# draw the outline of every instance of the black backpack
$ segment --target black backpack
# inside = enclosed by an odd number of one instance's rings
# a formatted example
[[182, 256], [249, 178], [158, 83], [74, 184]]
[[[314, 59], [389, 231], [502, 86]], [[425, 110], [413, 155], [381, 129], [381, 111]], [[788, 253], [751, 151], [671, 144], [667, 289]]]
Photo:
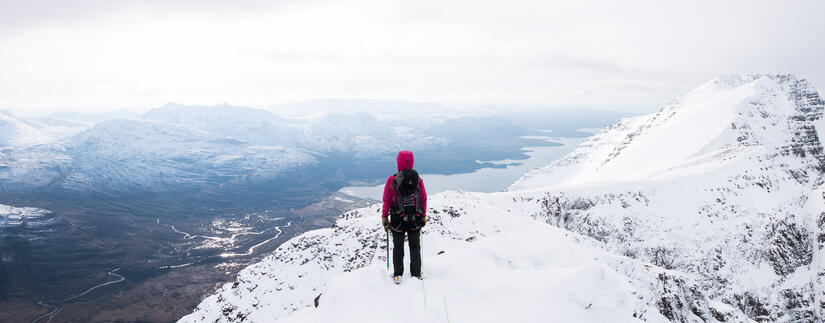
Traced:
[[419, 175], [415, 170], [402, 170], [395, 175], [394, 186], [396, 201], [392, 208], [395, 216], [391, 219], [396, 229], [404, 229], [401, 227], [412, 228], [420, 227], [420, 219], [423, 212], [420, 196]]

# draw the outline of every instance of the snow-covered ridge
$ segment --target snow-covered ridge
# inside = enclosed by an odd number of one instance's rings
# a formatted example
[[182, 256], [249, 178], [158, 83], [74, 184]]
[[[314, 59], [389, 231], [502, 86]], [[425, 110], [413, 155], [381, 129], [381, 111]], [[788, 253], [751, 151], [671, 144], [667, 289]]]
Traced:
[[602, 131], [585, 142], [572, 154], [545, 167], [527, 173], [509, 189], [515, 190], [536, 187], [561, 186], [615, 181], [667, 179], [679, 175], [687, 166], [718, 168], [728, 161], [743, 157], [757, 150], [769, 153], [794, 143], [798, 145], [795, 149], [814, 149], [808, 146], [816, 134], [812, 122], [820, 119], [816, 111], [803, 104], [803, 100], [819, 100], [818, 93], [805, 81], [796, 79], [789, 75], [750, 75], [719, 77], [674, 100], [657, 113], [623, 120], [618, 124]]
[[237, 278], [203, 301], [183, 322], [358, 321], [483, 321], [489, 319], [516, 321], [619, 321], [737, 322], [748, 321], [812, 322], [825, 320], [825, 187], [823, 181], [825, 158], [820, 137], [825, 103], [807, 82], [788, 75], [752, 75], [720, 77], [670, 103], [658, 113], [625, 120], [595, 135], [567, 157], [525, 175], [506, 192], [489, 194], [449, 192], [433, 196], [428, 210], [430, 217], [422, 238], [424, 279], [393, 286], [385, 269], [384, 233], [380, 230], [378, 205], [343, 214], [332, 228], [308, 232], [283, 244], [270, 256], [240, 272]]
[[[206, 299], [193, 314], [182, 318], [183, 322], [266, 322], [282, 319], [286, 322], [318, 321], [365, 322], [397, 321], [404, 322], [441, 321], [448, 317], [455, 321], [477, 321], [498, 320], [531, 321], [551, 309], [557, 319], [589, 322], [646, 320], [656, 322], [668, 321], [655, 308], [660, 295], [679, 301], [682, 293], [689, 293], [692, 283], [681, 274], [652, 266], [623, 256], [612, 255], [580, 237], [513, 213], [520, 208], [534, 208], [533, 198], [513, 199], [510, 193], [482, 194], [450, 192], [433, 197], [429, 222], [422, 239], [425, 282], [407, 279], [399, 288], [391, 284], [385, 265], [385, 236], [378, 223], [379, 206], [352, 211], [343, 215], [333, 228], [308, 232], [287, 242], [266, 259], [243, 270], [235, 281], [222, 287], [218, 293]], [[706, 310], [710, 305], [707, 299], [698, 296], [690, 299]], [[720, 314], [735, 318], [737, 314], [720, 307]], [[402, 318], [397, 314], [412, 307]], [[312, 304], [319, 295], [317, 310]]]
[[[598, 239], [616, 253], [624, 254], [696, 276], [710, 297], [739, 309], [751, 319], [771, 321], [814, 321], [823, 319], [825, 306], [820, 288], [824, 268], [821, 258], [823, 219], [821, 204], [825, 156], [821, 139], [825, 103], [811, 85], [790, 75], [754, 75], [720, 77], [674, 101], [657, 113], [624, 121], [593, 136], [567, 157], [526, 174], [510, 190], [529, 189], [548, 192], [542, 200], [544, 212], [536, 216], [545, 222]], [[615, 196], [632, 193], [636, 198], [623, 200], [616, 208]], [[685, 139], [677, 134], [683, 131], [694, 138]]]

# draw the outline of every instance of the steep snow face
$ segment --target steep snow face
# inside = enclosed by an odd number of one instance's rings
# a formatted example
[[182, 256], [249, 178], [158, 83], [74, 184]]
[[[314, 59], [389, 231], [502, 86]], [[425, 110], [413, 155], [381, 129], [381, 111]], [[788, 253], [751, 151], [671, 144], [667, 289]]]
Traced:
[[[479, 321], [490, 317], [526, 321], [544, 320], [557, 314], [560, 321], [768, 321], [822, 321], [825, 317], [825, 195], [823, 181], [825, 162], [820, 134], [825, 103], [807, 82], [788, 75], [749, 75], [718, 78], [685, 95], [655, 114], [624, 120], [592, 137], [567, 157], [525, 175], [506, 192], [489, 194], [447, 192], [433, 196], [428, 210], [429, 220], [423, 235], [424, 282], [411, 280], [394, 287], [385, 271], [384, 235], [378, 223], [378, 205], [344, 214], [332, 228], [308, 232], [283, 244], [274, 254], [242, 271], [236, 279], [205, 300], [183, 322], [306, 321], [423, 320]], [[318, 308], [312, 301], [320, 294]]]
[[808, 224], [812, 229], [814, 238], [811, 269], [808, 274], [812, 277], [813, 285], [812, 292], [814, 300], [812, 306], [818, 310], [818, 317], [821, 321], [825, 314], [825, 185], [822, 185], [810, 195], [810, 203], [807, 211], [814, 216]]
[[[754, 75], [720, 77], [707, 83], [670, 103], [658, 113], [627, 119], [593, 136], [569, 156], [543, 168], [529, 172], [512, 186], [512, 190], [621, 181], [650, 180], [666, 180], [679, 176], [700, 174], [724, 167], [742, 159], [760, 159], [754, 153], [764, 156], [787, 150], [794, 154], [805, 154], [804, 150], [816, 150], [814, 124], [822, 113], [816, 109], [819, 96], [805, 80], [800, 81], [788, 75]], [[809, 166], [822, 167], [822, 161], [815, 156], [807, 156], [815, 160]], [[794, 160], [795, 156], [786, 159]]]
[[[824, 319], [818, 275], [822, 275], [822, 265], [813, 261], [820, 249], [814, 243], [820, 239], [821, 210], [814, 206], [821, 197], [815, 193], [822, 184], [825, 159], [818, 129], [825, 107], [823, 101], [808, 83], [788, 75], [750, 75], [720, 78], [704, 85], [655, 114], [626, 120], [597, 134], [568, 156], [546, 167], [527, 173], [510, 190], [529, 189], [544, 192], [542, 211], [534, 215], [550, 224], [593, 237], [615, 252], [698, 277], [703, 289], [714, 299], [738, 309], [754, 320], [781, 321], [811, 321]], [[690, 129], [702, 129], [701, 133], [677, 134]], [[695, 114], [698, 110], [710, 115], [702, 118]], [[713, 120], [717, 116], [728, 124]]]

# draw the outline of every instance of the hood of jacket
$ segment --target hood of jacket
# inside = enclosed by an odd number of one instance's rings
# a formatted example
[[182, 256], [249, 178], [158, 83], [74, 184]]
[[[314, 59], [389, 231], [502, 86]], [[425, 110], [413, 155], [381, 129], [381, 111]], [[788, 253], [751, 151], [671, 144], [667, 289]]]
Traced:
[[413, 169], [414, 163], [414, 157], [412, 151], [400, 151], [397, 156], [397, 168], [399, 172], [403, 170]]

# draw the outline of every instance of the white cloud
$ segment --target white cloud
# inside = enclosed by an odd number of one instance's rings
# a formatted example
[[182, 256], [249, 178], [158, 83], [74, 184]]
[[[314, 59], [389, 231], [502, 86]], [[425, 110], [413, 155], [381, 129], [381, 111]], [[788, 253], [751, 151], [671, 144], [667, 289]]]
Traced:
[[621, 2], [543, 1], [491, 2], [483, 1], [352, 1], [244, 2], [239, 4], [220, 1], [146, 2], [79, 1], [69, 2], [11, 2], [0, 4], [0, 100], [0, 107], [26, 113], [70, 109], [148, 108], [169, 101], [210, 104], [222, 102], [259, 106], [323, 97], [391, 99], [487, 104], [516, 103], [624, 108], [652, 108], [718, 74], [756, 70], [780, 70], [798, 73], [821, 87], [825, 80], [825, 64], [821, 64], [825, 43], [817, 41], [825, 27], [822, 1], [708, 1], [668, 4], [658, 1]]

